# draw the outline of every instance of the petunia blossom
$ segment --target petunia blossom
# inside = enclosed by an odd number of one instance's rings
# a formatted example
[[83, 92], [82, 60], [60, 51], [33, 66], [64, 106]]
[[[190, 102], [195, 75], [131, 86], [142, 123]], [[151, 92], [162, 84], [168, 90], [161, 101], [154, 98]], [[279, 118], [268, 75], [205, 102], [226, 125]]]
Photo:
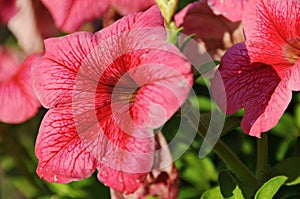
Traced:
[[6, 49], [0, 46], [0, 108], [0, 121], [7, 123], [20, 123], [25, 121], [34, 116], [37, 112], [40, 104], [35, 96], [32, 86], [31, 67], [37, 56], [30, 56], [22, 63], [23, 59], [19, 52], [11, 49]]
[[153, 196], [161, 198], [173, 199], [177, 198], [179, 190], [179, 174], [173, 162], [172, 155], [167, 143], [162, 133], [160, 132], [156, 135], [155, 144], [155, 150], [156, 148], [155, 157], [156, 157], [155, 162], [153, 166], [153, 171], [150, 172], [147, 177], [143, 184], [135, 193], [131, 194], [123, 194], [111, 189], [111, 199], [129, 199], [139, 198], [141, 199], [150, 197], [148, 196]]
[[37, 171], [39, 176], [50, 182], [64, 183], [89, 177], [97, 168], [98, 172], [98, 179], [106, 185], [122, 193], [132, 193], [142, 185], [152, 168], [154, 156], [154, 144], [153, 129], [161, 126], [168, 120], [185, 100], [192, 85], [192, 77], [190, 65], [177, 48], [166, 41], [166, 33], [163, 27], [163, 20], [158, 8], [155, 6], [142, 13], [131, 14], [94, 34], [83, 32], [74, 33], [60, 38], [53, 38], [45, 40], [45, 54], [33, 68], [35, 91], [43, 106], [50, 109], [44, 118], [41, 125], [36, 143], [36, 154], [39, 160]]
[[241, 21], [243, 16], [244, 11], [249, 0], [208, 0], [208, 4], [217, 16], [218, 15], [222, 15], [228, 19], [234, 22]]
[[195, 34], [194, 38], [199, 44], [202, 48], [191, 50], [194, 51], [199, 51], [199, 55], [208, 52], [211, 57], [216, 60], [219, 60], [222, 55], [223, 55], [225, 50], [229, 48], [235, 43], [244, 41], [244, 39], [241, 24], [238, 22], [235, 23], [230, 21], [224, 17], [215, 15], [212, 10], [208, 5], [206, 0], [202, 0], [188, 4], [184, 9], [175, 15], [175, 21], [178, 27], [183, 27], [183, 33], [187, 35]]
[[[292, 91], [300, 91], [300, 58], [300, 22], [299, 18], [300, 10], [300, 2], [296, 0], [287, 1], [265, 0], [255, 0], [249, 2], [247, 8], [243, 21], [245, 33], [247, 39], [245, 43], [235, 44], [222, 58], [219, 70], [226, 89], [227, 100], [227, 106], [222, 106], [222, 110], [230, 114], [242, 108], [246, 110], [241, 125], [242, 129], [250, 135], [260, 137], [262, 132], [266, 132], [275, 126], [281, 117], [290, 102], [292, 95]], [[219, 104], [224, 103], [220, 99], [218, 90], [220, 79], [216, 77], [212, 82], [213, 93], [216, 100]]]

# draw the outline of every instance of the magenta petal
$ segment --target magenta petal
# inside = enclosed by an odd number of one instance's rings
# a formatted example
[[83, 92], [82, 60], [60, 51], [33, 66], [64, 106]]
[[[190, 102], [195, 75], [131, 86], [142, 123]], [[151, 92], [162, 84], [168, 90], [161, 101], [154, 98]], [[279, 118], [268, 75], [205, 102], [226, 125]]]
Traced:
[[44, 56], [38, 61], [36, 63], [32, 71], [33, 74], [34, 88], [39, 99], [44, 107], [49, 108], [55, 107], [61, 105], [68, 103], [71, 103], [72, 91], [75, 79], [78, 71], [83, 61], [91, 50], [93, 48], [91, 43], [92, 39], [92, 34], [88, 33], [76, 33], [63, 37], [57, 38], [53, 38], [45, 40], [45, 46], [46, 52]]
[[67, 32], [71, 32], [79, 29], [84, 23], [92, 20], [103, 15], [110, 5], [109, 0], [86, 0], [82, 1], [74, 0], [63, 0], [65, 1], [57, 0], [42, 0], [43, 4], [48, 8], [54, 19], [57, 26], [58, 27]]
[[33, 91], [32, 85], [31, 70], [32, 63], [36, 60], [37, 56], [33, 56], [29, 57], [25, 60], [23, 64], [18, 63], [19, 61], [14, 55], [4, 51], [0, 48], [0, 108], [0, 121], [8, 123], [19, 123], [23, 122], [32, 117], [36, 114], [40, 105]]
[[224, 16], [230, 20], [234, 22], [242, 20], [243, 15], [245, 7], [249, 0], [208, 0], [208, 4], [212, 9], [216, 15], [220, 15], [220, 14]]
[[[250, 64], [250, 60], [244, 43], [240, 43], [235, 45], [223, 56], [219, 70], [226, 90], [227, 107], [220, 107], [224, 110], [227, 108], [226, 113], [233, 113], [241, 108], [245, 108], [245, 114], [242, 121], [241, 128], [247, 133], [253, 136], [260, 137], [260, 133], [270, 130], [271, 128], [275, 126], [285, 110], [291, 99], [292, 93], [287, 87], [287, 79], [281, 79], [276, 72], [271, 66], [260, 63], [254, 63]], [[212, 80], [212, 87], [213, 95], [217, 103], [222, 104], [219, 100], [223, 94], [218, 92], [220, 84], [220, 79], [216, 78]]]
[[124, 16], [130, 13], [137, 12], [145, 10], [156, 3], [155, 2], [154, 0], [111, 0], [111, 2], [113, 6], [117, 11], [120, 14]]
[[281, 1], [273, 0], [255, 0], [249, 1], [243, 22], [247, 43], [247, 47], [249, 55], [251, 58], [251, 62], [262, 62], [271, 65], [279, 72], [284, 71], [290, 63], [291, 56], [286, 51], [286, 45], [294, 46], [299, 49], [300, 28], [300, 22], [299, 18], [300, 10], [300, 4], [298, 0]]
[[50, 182], [63, 183], [67, 183], [76, 180], [83, 179], [90, 176], [95, 170], [98, 162], [93, 157], [87, 150], [78, 136], [74, 123], [72, 114], [70, 109], [65, 108], [63, 109], [51, 109], [45, 116], [42, 122], [36, 142], [35, 154], [39, 160], [37, 170], [37, 174], [42, 178]]

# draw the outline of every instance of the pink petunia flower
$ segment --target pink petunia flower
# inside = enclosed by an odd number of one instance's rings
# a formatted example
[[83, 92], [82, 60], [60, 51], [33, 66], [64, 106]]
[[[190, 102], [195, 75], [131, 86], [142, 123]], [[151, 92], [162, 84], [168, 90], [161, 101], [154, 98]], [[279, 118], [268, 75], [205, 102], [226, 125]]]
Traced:
[[16, 1], [14, 0], [0, 0], [0, 22], [7, 23], [12, 16], [17, 12], [16, 3]]
[[128, 15], [110, 26], [94, 34], [83, 32], [74, 33], [63, 37], [45, 40], [45, 55], [33, 68], [35, 90], [43, 106], [50, 109], [44, 118], [41, 125], [36, 143], [36, 154], [39, 160], [37, 171], [39, 176], [50, 182], [64, 183], [89, 177], [97, 169], [98, 171], [98, 179], [108, 186], [120, 192], [133, 193], [143, 182], [152, 168], [154, 155], [154, 146], [153, 129], [159, 127], [165, 123], [186, 99], [192, 84], [192, 77], [190, 65], [175, 46], [166, 41], [166, 33], [163, 27], [163, 19], [158, 8], [154, 6], [145, 12]]
[[208, 0], [208, 4], [217, 16], [218, 15], [222, 15], [228, 19], [234, 22], [241, 21], [243, 16], [244, 11], [249, 0]]
[[[287, 1], [265, 0], [255, 0], [249, 2], [243, 21], [245, 33], [247, 39], [245, 43], [235, 44], [222, 58], [219, 70], [225, 85], [227, 98], [227, 107], [220, 107], [230, 115], [243, 107], [246, 111], [242, 121], [241, 126], [244, 131], [250, 135], [260, 137], [262, 132], [266, 132], [275, 126], [287, 107], [292, 97], [292, 91], [300, 91], [300, 85], [300, 20], [299, 16], [300, 12], [300, 2], [296, 0]], [[213, 93], [217, 102], [222, 105], [222, 98], [219, 97], [218, 88], [220, 79], [216, 77], [212, 82]]]
[[0, 47], [0, 112], [0, 121], [7, 123], [19, 123], [23, 122], [32, 117], [36, 114], [40, 105], [33, 91], [31, 77], [31, 66], [37, 57], [38, 56], [29, 56], [22, 64], [22, 58], [17, 51], [10, 50]]
[[219, 60], [224, 53], [225, 50], [229, 48], [235, 43], [244, 41], [244, 39], [241, 25], [237, 22], [235, 23], [228, 20], [222, 16], [218, 16], [214, 14], [212, 10], [208, 5], [206, 0], [203, 0], [195, 2], [189, 4], [183, 9], [175, 15], [175, 21], [178, 27], [183, 27], [183, 33], [187, 35], [195, 34], [194, 39], [198, 42], [202, 49], [195, 49], [192, 51], [199, 51], [199, 54], [203, 54], [207, 51], [214, 60]]

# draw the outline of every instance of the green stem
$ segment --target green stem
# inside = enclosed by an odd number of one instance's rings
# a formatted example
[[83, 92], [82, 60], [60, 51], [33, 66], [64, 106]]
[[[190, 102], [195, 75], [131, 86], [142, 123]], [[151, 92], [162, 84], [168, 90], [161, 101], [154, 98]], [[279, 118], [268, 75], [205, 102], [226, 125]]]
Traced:
[[266, 133], [263, 133], [260, 140], [259, 138], [257, 141], [257, 157], [256, 174], [257, 178], [261, 184], [264, 178], [264, 174], [267, 168], [266, 169], [267, 165], [268, 149], [268, 138]]
[[178, 32], [176, 31], [177, 29], [176, 23], [173, 21], [169, 23], [165, 22], [165, 26], [167, 34], [167, 38], [170, 43], [176, 44], [177, 42]]
[[[213, 151], [231, 168], [234, 173], [236, 173], [240, 180], [247, 184], [253, 185], [257, 185], [257, 181], [255, 176], [252, 173], [230, 149], [219, 139], [214, 146]], [[187, 102], [184, 108], [188, 111], [187, 118], [191, 125], [203, 139], [205, 137], [209, 124], [200, 117], [200, 121], [197, 124], [195, 119], [198, 115], [199, 118], [199, 113], [192, 106], [192, 105]]]
[[240, 159], [220, 140], [218, 140], [218, 141], [214, 147], [213, 150], [237, 175], [240, 179], [242, 181], [245, 183], [253, 185], [257, 185], [257, 181], [255, 177]]

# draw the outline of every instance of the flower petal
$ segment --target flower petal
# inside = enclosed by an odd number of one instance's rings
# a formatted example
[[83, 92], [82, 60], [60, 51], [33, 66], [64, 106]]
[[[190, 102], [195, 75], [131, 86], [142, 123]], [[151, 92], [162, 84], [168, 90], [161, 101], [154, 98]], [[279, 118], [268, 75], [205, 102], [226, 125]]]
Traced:
[[[98, 179], [106, 185], [115, 190], [116, 190], [121, 193], [128, 194], [135, 192], [142, 184], [145, 180], [147, 176], [147, 173], [130, 173], [117, 170], [105, 165], [106, 164], [101, 164], [98, 168], [99, 172], [98, 173]], [[127, 160], [130, 161], [130, 159]]]
[[[43, 106], [49, 108], [64, 105], [62, 104], [71, 103], [71, 99], [74, 82], [78, 75], [87, 75], [87, 78], [96, 79], [95, 74], [97, 70], [99, 75], [118, 57], [132, 48], [149, 48], [154, 45], [148, 41], [146, 46], [142, 41], [147, 41], [147, 39], [156, 40], [161, 40], [166, 37], [162, 30], [163, 24], [163, 20], [157, 7], [155, 5], [146, 12], [133, 14], [122, 19], [110, 26], [98, 32], [93, 36], [92, 34], [85, 32], [74, 33], [60, 38], [53, 38], [45, 40], [45, 46], [46, 52], [42, 59], [33, 67], [34, 85], [37, 95]], [[92, 62], [98, 65], [87, 66], [90, 74], [86, 74], [85, 68], [80, 70], [81, 65], [86, 65]], [[121, 46], [119, 50], [114, 47], [120, 45], [118, 42], [122, 42], [127, 47]], [[134, 38], [139, 37], [141, 40], [136, 39], [129, 43], [129, 37]], [[154, 35], [152, 37], [150, 27], [156, 27], [160, 30], [155, 29], [151, 31]], [[150, 29], [138, 31], [138, 29], [146, 28]], [[154, 43], [156, 46], [160, 45], [159, 41]], [[136, 31], [130, 31], [131, 29]]]
[[291, 76], [289, 80], [289, 89], [293, 90], [294, 91], [300, 91], [300, 60], [298, 61], [294, 64], [294, 65], [291, 70]]
[[220, 15], [220, 14], [224, 16], [230, 20], [234, 22], [239, 21], [241, 21], [243, 16], [244, 10], [248, 1], [249, 0], [208, 0], [208, 4], [212, 9], [216, 15]]
[[50, 108], [63, 105], [67, 103], [71, 103], [72, 91], [75, 79], [78, 71], [83, 61], [87, 56], [93, 48], [92, 45], [92, 34], [83, 32], [79, 33], [75, 33], [64, 37], [57, 38], [53, 38], [45, 40], [45, 47], [46, 51], [44, 56], [39, 60], [35, 64], [32, 69], [33, 77], [33, 82], [34, 88], [39, 99], [44, 107]]
[[[15, 71], [15, 63], [9, 63], [0, 55], [2, 57], [0, 65], [1, 69], [3, 69], [1, 65], [5, 64], [4, 68], [5, 69], [0, 71], [5, 73], [6, 77], [11, 77], [9, 78], [0, 80], [0, 121], [8, 123], [19, 123], [23, 122], [32, 117], [37, 113], [40, 104], [35, 96], [32, 86], [30, 69], [31, 70], [32, 63], [36, 60], [37, 56], [32, 56], [27, 58], [21, 66]], [[7, 73], [11, 71], [12, 69], [16, 73], [11, 76]], [[9, 71], [5, 67], [6, 66], [10, 66]], [[13, 59], [13, 57], [8, 58]], [[16, 60], [11, 60], [12, 62]], [[0, 74], [1, 78], [3, 76]]]
[[71, 0], [63, 0], [65, 1], [57, 0], [42, 0], [43, 4], [48, 8], [54, 19], [57, 26], [66, 32], [72, 32], [79, 29], [85, 22], [90, 21], [94, 19], [103, 15], [105, 11], [109, 8], [109, 0], [104, 0], [100, 1], [96, 0], [87, 0], [83, 1]]
[[150, 196], [155, 196], [161, 198], [168, 198], [170, 199], [177, 198], [179, 187], [179, 175], [174, 164], [172, 156], [170, 150], [166, 141], [162, 133], [160, 131], [156, 136], [156, 146], [155, 159], [155, 163], [153, 167], [154, 170], [149, 173], [146, 180], [141, 187], [132, 194], [123, 194], [115, 190], [111, 189], [111, 199], [115, 199], [146, 198]]
[[111, 2], [113, 6], [117, 11], [117, 12], [123, 16], [127, 15], [130, 13], [137, 12], [145, 10], [156, 3], [155, 2], [154, 0], [111, 0]]
[[[95, 35], [100, 42], [103, 43], [105, 39], [112, 38], [116, 35], [119, 37], [124, 39], [125, 34], [131, 31], [132, 30], [144, 29], [149, 28], [148, 30], [150, 30], [150, 28], [161, 28], [161, 30], [164, 26], [164, 21], [161, 15], [160, 11], [156, 5], [155, 5], [150, 8], [144, 12], [134, 13], [130, 14], [125, 17], [122, 18], [113, 24], [95, 33]], [[147, 31], [143, 31], [144, 36], [146, 32]], [[147, 34], [149, 38], [149, 36], [151, 34]], [[135, 33], [131, 33], [132, 35]], [[140, 32], [137, 33], [141, 34]]]
[[63, 183], [67, 183], [76, 180], [83, 179], [90, 176], [95, 171], [97, 164], [96, 160], [86, 149], [79, 137], [76, 130], [71, 109], [64, 108], [62, 109], [53, 109], [49, 110], [42, 121], [36, 143], [35, 153], [39, 161], [37, 169], [37, 174], [42, 178], [50, 182]]
[[[106, 185], [121, 192], [132, 193], [139, 187], [146, 177], [148, 172], [152, 170], [154, 147], [152, 134], [152, 130], [140, 129], [135, 129], [130, 132], [123, 131], [116, 123], [113, 117], [109, 119], [91, 124], [91, 119], [95, 117], [95, 113], [86, 111], [86, 112], [80, 115], [75, 114], [76, 128], [85, 145], [91, 153], [97, 159], [100, 164], [98, 167], [98, 179]], [[87, 119], [80, 120], [82, 118], [89, 118], [86, 124]]]
[[246, 47], [244, 43], [234, 45], [230, 50], [229, 49], [222, 59], [219, 70], [223, 79], [215, 78], [212, 81], [212, 89], [214, 98], [218, 104], [224, 103], [220, 101], [222, 93], [218, 92], [222, 80], [225, 86], [227, 102], [227, 107], [221, 106], [222, 110], [228, 113], [233, 113], [243, 107], [245, 108], [245, 114], [242, 121], [241, 126], [244, 131], [250, 135], [260, 137], [261, 132], [264, 132], [269, 130], [275, 126], [290, 102], [292, 93], [287, 87], [287, 80], [281, 78], [271, 66], [260, 63], [254, 63], [250, 64], [250, 59], [247, 53]]
[[[300, 33], [300, 22], [299, 18], [300, 12], [300, 4], [298, 0], [283, 1], [271, 0], [256, 0], [252, 1], [249, 1], [243, 22], [247, 43], [248, 52], [252, 62], [262, 62], [273, 66], [278, 73], [284, 72], [291, 65], [290, 61], [291, 57], [285, 50], [287, 44], [288, 45], [294, 46], [298, 38], [298, 43], [299, 43]], [[299, 49], [299, 44], [295, 46]]]
[[185, 101], [192, 85], [193, 78], [190, 72], [190, 64], [182, 57], [170, 54], [170, 53], [153, 50], [147, 54], [148, 61], [144, 60], [142, 65], [131, 71], [129, 73], [133, 80], [138, 84], [140, 88], [137, 93], [135, 102], [132, 108], [132, 114], [134, 122], [139, 125], [149, 128], [157, 128], [164, 124], [177, 110]]

